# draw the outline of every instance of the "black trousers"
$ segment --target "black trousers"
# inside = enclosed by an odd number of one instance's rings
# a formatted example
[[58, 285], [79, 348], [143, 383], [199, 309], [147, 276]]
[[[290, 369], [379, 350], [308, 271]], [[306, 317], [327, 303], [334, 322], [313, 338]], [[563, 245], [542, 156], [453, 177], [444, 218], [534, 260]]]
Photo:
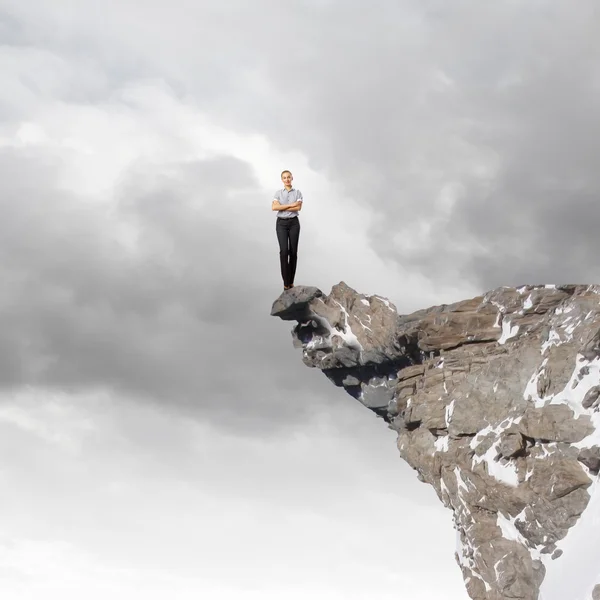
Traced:
[[298, 216], [290, 218], [284, 218], [278, 217], [276, 221], [276, 230], [280, 251], [280, 259], [281, 275], [283, 280], [284, 286], [288, 286], [294, 283], [297, 261], [297, 253], [300, 230], [300, 222]]

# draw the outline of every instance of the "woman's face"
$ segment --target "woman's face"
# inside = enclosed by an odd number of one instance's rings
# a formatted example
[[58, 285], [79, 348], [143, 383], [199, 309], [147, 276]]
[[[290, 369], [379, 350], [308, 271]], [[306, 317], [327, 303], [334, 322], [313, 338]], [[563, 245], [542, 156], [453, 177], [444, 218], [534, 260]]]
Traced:
[[293, 178], [291, 174], [287, 172], [282, 175], [282, 180], [284, 184], [284, 186], [289, 187], [291, 187], [291, 185]]

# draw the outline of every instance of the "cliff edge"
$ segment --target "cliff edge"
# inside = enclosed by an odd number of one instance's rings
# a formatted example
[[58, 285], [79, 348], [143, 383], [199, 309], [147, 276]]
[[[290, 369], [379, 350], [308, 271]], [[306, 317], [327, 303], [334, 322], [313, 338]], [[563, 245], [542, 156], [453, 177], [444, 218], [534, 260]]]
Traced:
[[[594, 494], [600, 459], [600, 286], [583, 285], [503, 287], [455, 304], [435, 306], [400, 316], [392, 303], [381, 296], [360, 294], [341, 281], [327, 296], [316, 287], [299, 286], [283, 293], [274, 303], [270, 315], [296, 322], [291, 334], [306, 366], [319, 368], [335, 384], [382, 418], [398, 435], [397, 444], [401, 455], [417, 472], [420, 480], [433, 486], [440, 500], [453, 511], [454, 524], [459, 536], [456, 557], [472, 600], [542, 599], [551, 597], [542, 584], [552, 564], [559, 564], [570, 529], [580, 521]], [[600, 566], [582, 586], [590, 591], [569, 600], [589, 600], [600, 577]], [[591, 560], [600, 563], [600, 551]]]

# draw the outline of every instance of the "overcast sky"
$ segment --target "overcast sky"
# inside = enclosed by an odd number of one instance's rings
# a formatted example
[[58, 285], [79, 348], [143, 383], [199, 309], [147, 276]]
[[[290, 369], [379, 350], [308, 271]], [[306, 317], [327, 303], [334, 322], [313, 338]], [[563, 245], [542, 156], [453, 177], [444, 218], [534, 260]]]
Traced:
[[271, 201], [283, 169], [290, 169], [304, 197], [296, 284], [316, 285], [326, 292], [342, 280], [360, 292], [387, 296], [402, 313], [470, 297], [501, 285], [599, 281], [600, 99], [599, 13], [597, 2], [437, 0], [362, 2], [350, 0], [201, 0], [110, 0], [100, 3], [83, 0], [0, 0], [0, 266], [3, 284], [0, 293], [0, 426], [2, 501], [0, 524], [0, 582], [6, 600], [152, 599], [270, 600], [467, 599], [457, 565], [450, 512], [398, 457], [393, 432], [318, 372], [305, 368], [291, 342], [291, 325], [268, 316], [282, 286]]

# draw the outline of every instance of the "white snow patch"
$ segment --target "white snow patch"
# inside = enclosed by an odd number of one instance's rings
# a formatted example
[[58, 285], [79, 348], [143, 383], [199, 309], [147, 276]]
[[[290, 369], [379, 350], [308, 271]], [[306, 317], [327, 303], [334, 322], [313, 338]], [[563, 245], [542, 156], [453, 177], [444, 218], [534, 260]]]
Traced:
[[341, 304], [335, 300], [333, 300], [340, 308], [343, 311], [345, 319], [345, 331], [343, 332], [340, 331], [331, 327], [326, 319], [325, 321], [330, 331], [332, 337], [337, 336], [343, 339], [347, 346], [358, 348], [361, 352], [363, 348], [355, 334], [353, 333], [348, 321], [349, 319], [349, 315], [345, 308]]
[[366, 299], [362, 298], [361, 301], [364, 305], [369, 306], [370, 306], [369, 302]]
[[543, 355], [547, 349], [554, 345], [559, 346], [562, 342], [561, 337], [555, 329], [552, 329], [549, 334], [548, 340], [542, 344], [541, 349], [541, 354]]
[[499, 580], [501, 574], [499, 570], [499, 566], [504, 557], [503, 557], [496, 561], [496, 562], [494, 565], [494, 571], [496, 576], [496, 580]]
[[393, 308], [391, 307], [390, 302], [386, 299], [376, 295], [373, 297], [377, 298], [383, 302], [385, 306], [393, 312], [395, 312]]
[[[575, 417], [585, 414], [591, 413], [582, 407], [582, 402], [585, 395], [590, 388], [599, 384], [600, 380], [600, 358], [596, 358], [591, 361], [587, 360], [582, 355], [578, 354], [575, 361], [575, 366], [571, 376], [565, 387], [554, 394], [550, 394], [542, 399], [538, 397], [536, 399], [536, 406], [542, 406], [549, 404], [567, 404], [574, 412]], [[598, 413], [591, 414], [596, 430], [600, 426], [600, 422]], [[579, 447], [585, 447], [587, 438], [578, 443]], [[587, 374], [582, 371], [587, 370]]]
[[495, 430], [489, 425], [488, 425], [474, 436], [470, 443], [470, 449], [476, 449], [479, 444], [483, 441], [488, 434]]
[[[312, 339], [305, 345], [304, 350], [305, 354], [307, 350], [314, 350], [331, 348], [331, 336], [313, 335]], [[316, 320], [320, 323], [330, 331], [328, 324], [325, 319], [318, 318], [314, 320]]]
[[448, 488], [445, 482], [444, 477], [441, 477], [440, 480], [440, 487], [442, 492], [445, 492], [446, 495], [449, 501], [450, 498], [450, 493]]
[[578, 448], [588, 448], [594, 445], [600, 446], [600, 413], [598, 412], [583, 408], [582, 403], [584, 397], [591, 387], [598, 385], [600, 381], [600, 359], [597, 358], [592, 361], [587, 361], [581, 356], [581, 361], [574, 371], [573, 380], [577, 380], [582, 365], [588, 368], [588, 374], [583, 376], [574, 390], [570, 381], [565, 388], [565, 398], [570, 407], [574, 410], [576, 416], [582, 414], [586, 414], [590, 415], [594, 429], [591, 434], [579, 442], [571, 445]]
[[[554, 345], [558, 346], [573, 339], [573, 335], [576, 328], [580, 325], [582, 321], [574, 319], [574, 317], [568, 317], [558, 326], [564, 332], [562, 335], [554, 328], [550, 331], [548, 339], [541, 347], [541, 353], [544, 354], [548, 348]], [[571, 308], [562, 310], [563, 313], [569, 312]], [[556, 313], [561, 314], [557, 309]]]
[[[557, 546], [564, 554], [555, 561], [551, 559], [551, 555], [537, 555], [545, 564], [547, 573], [540, 591], [540, 600], [590, 600], [592, 591], [595, 585], [600, 583], [600, 510], [600, 489], [597, 476], [588, 490], [591, 497], [590, 501], [583, 514], [564, 539], [557, 542]], [[577, 355], [571, 377], [563, 389], [552, 395], [540, 399], [537, 393], [537, 380], [544, 370], [546, 358], [536, 373], [531, 376], [523, 397], [535, 401], [536, 406], [565, 403], [572, 409], [576, 418], [584, 414], [590, 415], [595, 431], [582, 441], [571, 445], [576, 448], [584, 448], [600, 444], [600, 413], [584, 409], [582, 405], [583, 398], [590, 388], [600, 383], [600, 359], [587, 360], [581, 355]], [[545, 444], [537, 458], [543, 459], [551, 452], [551, 444]], [[574, 328], [573, 322], [564, 329], [567, 335], [571, 334]], [[508, 535], [510, 531], [510, 524], [504, 523], [503, 534]], [[569, 312], [570, 308], [566, 307], [562, 312]], [[533, 558], [537, 551], [531, 550]], [[528, 471], [526, 479], [532, 475]]]
[[332, 338], [335, 336], [341, 337], [348, 347], [355, 348], [362, 352], [363, 348], [355, 334], [353, 333], [348, 321], [349, 316], [347, 312], [341, 304], [334, 300], [340, 307], [344, 314], [345, 318], [345, 331], [340, 331], [336, 328], [332, 327], [328, 320], [316, 314], [312, 314], [311, 318], [318, 322], [323, 327], [328, 331], [329, 336], [316, 335], [304, 346], [304, 351], [310, 350], [332, 348]]
[[451, 420], [452, 416], [455, 406], [455, 400], [452, 400], [448, 406], [446, 406], [445, 411], [445, 415], [446, 425], [448, 426]]
[[533, 373], [528, 382], [525, 388], [523, 396], [525, 400], [537, 402], [541, 400], [538, 394], [537, 387], [539, 379], [544, 372], [545, 368], [549, 358], [545, 358], [536, 372]]
[[534, 455], [535, 460], [541, 459], [545, 459], [554, 454], [557, 445], [554, 441], [550, 443], [540, 444], [540, 448], [538, 449], [538, 453]]
[[520, 416], [516, 418], [512, 417], [508, 417], [494, 427], [489, 425], [476, 434], [470, 442], [470, 448], [474, 450], [491, 434], [496, 441], [492, 445], [484, 454], [473, 456], [473, 464], [479, 464], [485, 461], [488, 474], [495, 479], [512, 487], [518, 487], [518, 475], [515, 463], [510, 461], [503, 463], [495, 459], [499, 453], [498, 449], [501, 433], [516, 423], [520, 421], [522, 417]]
[[498, 481], [512, 487], [517, 487], [519, 483], [516, 466], [513, 462], [509, 461], [505, 464], [503, 464], [496, 459], [498, 452], [497, 446], [499, 442], [493, 444], [482, 456], [473, 456], [473, 462], [478, 464], [485, 461], [487, 466], [487, 473]]
[[360, 320], [360, 318], [356, 317], [356, 318], [360, 324], [363, 328], [363, 329], [368, 330], [372, 332], [374, 331]]
[[456, 552], [459, 564], [464, 567], [472, 568], [471, 564], [467, 557], [467, 554], [465, 546], [462, 541], [458, 528], [456, 528]]
[[525, 301], [523, 305], [524, 310], [525, 309], [528, 309], [532, 307], [533, 305], [532, 299], [532, 295], [530, 294]]
[[506, 307], [500, 303], [496, 300], [491, 300], [490, 303], [498, 309], [501, 314], [504, 314], [506, 311]]
[[439, 437], [436, 439], [434, 444], [437, 451], [442, 452], [446, 452], [448, 451], [449, 443], [449, 437], [450, 436], [446, 435], [445, 436]]
[[515, 517], [507, 517], [499, 512], [497, 515], [497, 526], [502, 530], [502, 535], [505, 539], [518, 542], [526, 547], [527, 547], [527, 541], [517, 529], [514, 522], [523, 515], [523, 511]]
[[518, 325], [511, 326], [509, 321], [506, 317], [502, 323], [502, 334], [498, 342], [500, 344], [504, 344], [508, 340], [516, 336], [519, 329]]
[[495, 322], [493, 326], [494, 327], [500, 327], [500, 321], [503, 313], [501, 312], [503, 311], [499, 311], [497, 314]]
[[458, 490], [463, 489], [465, 489], [468, 493], [468, 488], [465, 482], [462, 477], [459, 467], [455, 467], [454, 472], [456, 479], [458, 487]]
[[555, 313], [557, 315], [566, 314], [570, 312], [574, 309], [574, 305], [568, 305], [566, 306], [560, 306], [556, 308]]
[[571, 338], [572, 340], [572, 335], [574, 331], [579, 324], [578, 322], [574, 322], [570, 324], [565, 328], [565, 332], [569, 337], [569, 342]]

